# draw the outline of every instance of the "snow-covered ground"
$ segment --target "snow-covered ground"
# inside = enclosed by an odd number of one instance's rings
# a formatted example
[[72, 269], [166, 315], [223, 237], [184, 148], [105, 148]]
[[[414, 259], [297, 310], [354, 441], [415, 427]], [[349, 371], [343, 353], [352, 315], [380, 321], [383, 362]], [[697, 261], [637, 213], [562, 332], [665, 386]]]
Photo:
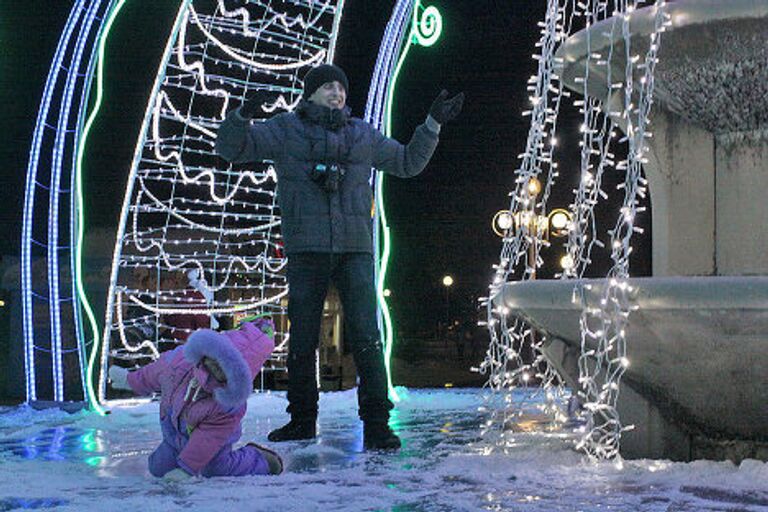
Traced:
[[[157, 403], [115, 409], [106, 418], [85, 412], [72, 415], [56, 410], [34, 411], [24, 407], [0, 408], [0, 511], [35, 509], [138, 512], [179, 510], [212, 511], [453, 511], [476, 510], [503, 511], [768, 511], [768, 464], [751, 460], [740, 463], [699, 461], [687, 464], [648, 460], [593, 464], [571, 449], [563, 434], [520, 433], [508, 454], [489, 453], [489, 446], [479, 438], [481, 390], [410, 390], [395, 411], [395, 426], [405, 442], [402, 450], [396, 454], [367, 453], [362, 450], [362, 428], [356, 417], [355, 391], [323, 394], [321, 401], [320, 434], [318, 441], [271, 445], [286, 457], [287, 472], [279, 476], [238, 478], [194, 479], [181, 483], [170, 483], [150, 477], [146, 469], [146, 458], [159, 440]], [[265, 442], [267, 431], [285, 422], [285, 393], [265, 393], [251, 397], [243, 441]]]

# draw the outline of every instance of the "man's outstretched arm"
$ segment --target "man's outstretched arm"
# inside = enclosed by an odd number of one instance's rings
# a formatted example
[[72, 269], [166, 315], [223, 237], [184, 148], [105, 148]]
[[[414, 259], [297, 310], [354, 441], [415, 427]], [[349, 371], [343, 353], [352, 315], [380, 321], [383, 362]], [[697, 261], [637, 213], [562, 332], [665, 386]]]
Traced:
[[374, 140], [373, 157], [373, 166], [383, 172], [400, 177], [412, 177], [422, 172], [431, 158], [436, 148], [441, 125], [455, 118], [461, 110], [463, 104], [464, 94], [460, 93], [449, 100], [447, 91], [443, 90], [434, 101], [425, 123], [417, 127], [408, 144], [404, 145], [381, 134], [377, 134]]
[[249, 162], [257, 160], [254, 141], [252, 139], [250, 133], [250, 120], [243, 118], [239, 113], [237, 108], [229, 112], [219, 128], [217, 135], [215, 147], [216, 153], [229, 162], [236, 163]]
[[262, 91], [255, 91], [240, 108], [230, 111], [220, 126], [217, 135], [215, 146], [216, 153], [228, 161], [234, 163], [240, 163], [258, 161], [266, 159], [274, 159], [280, 147], [280, 140], [276, 124], [272, 119], [263, 122], [259, 121], [252, 124], [251, 120], [260, 109], [262, 104], [266, 101], [266, 94]]

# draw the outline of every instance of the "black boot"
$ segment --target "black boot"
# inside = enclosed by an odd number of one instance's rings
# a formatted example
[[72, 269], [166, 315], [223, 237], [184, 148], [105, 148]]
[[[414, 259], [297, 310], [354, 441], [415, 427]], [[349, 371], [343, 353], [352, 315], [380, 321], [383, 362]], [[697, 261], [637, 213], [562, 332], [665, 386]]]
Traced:
[[398, 450], [401, 446], [401, 442], [399, 438], [390, 428], [386, 422], [366, 422], [364, 425], [364, 446], [366, 450]]
[[289, 423], [269, 433], [268, 440], [272, 442], [277, 442], [312, 439], [316, 437], [316, 422], [314, 419], [310, 420], [296, 420], [292, 419]]

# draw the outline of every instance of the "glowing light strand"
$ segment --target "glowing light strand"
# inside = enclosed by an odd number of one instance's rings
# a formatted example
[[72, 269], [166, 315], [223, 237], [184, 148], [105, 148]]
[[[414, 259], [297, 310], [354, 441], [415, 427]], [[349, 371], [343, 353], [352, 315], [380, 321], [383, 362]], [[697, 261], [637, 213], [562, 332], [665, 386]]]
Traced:
[[[561, 393], [556, 372], [547, 362], [540, 349], [543, 338], [518, 317], [509, 318], [506, 308], [494, 307], [492, 299], [522, 266], [522, 280], [535, 278], [536, 269], [541, 263], [539, 252], [542, 245], [542, 233], [537, 224], [525, 222], [510, 229], [504, 238], [499, 264], [494, 265], [495, 275], [490, 287], [490, 297], [487, 302], [488, 319], [485, 323], [489, 329], [490, 341], [486, 357], [477, 370], [488, 375], [487, 386], [491, 392], [486, 395], [484, 409], [491, 413], [481, 432], [483, 436], [498, 435], [499, 447], [503, 448], [508, 431], [508, 424], [527, 411], [530, 403], [539, 400], [538, 394], [522, 394], [514, 392], [520, 386], [526, 387], [535, 382], [541, 382], [541, 390], [546, 392], [545, 410], [552, 412]], [[558, 63], [555, 54], [558, 42], [564, 39], [570, 28], [573, 18], [565, 18], [567, 2], [551, 0], [547, 2], [545, 21], [541, 24], [541, 37], [537, 45], [541, 53], [534, 58], [538, 61], [537, 74], [529, 80], [527, 89], [530, 95], [531, 109], [522, 114], [532, 117], [525, 152], [518, 156], [521, 162], [515, 173], [515, 185], [509, 210], [520, 218], [534, 219], [545, 211], [547, 198], [557, 173], [553, 155], [554, 145], [544, 143], [554, 138], [561, 99], [564, 94], [556, 69]], [[542, 175], [546, 175], [546, 186], [540, 200], [528, 185]]]
[[[87, 390], [84, 368], [85, 350], [79, 310], [80, 304], [75, 283], [78, 279], [76, 256], [77, 250], [75, 232], [81, 226], [76, 219], [78, 205], [74, 192], [76, 169], [76, 151], [79, 141], [94, 61], [95, 44], [103, 26], [104, 14], [111, 3], [98, 1], [80, 1], [71, 10], [57, 47], [45, 86], [32, 143], [28, 168], [22, 231], [22, 294], [26, 379], [26, 394], [28, 403], [49, 397], [54, 403], [76, 400]], [[32, 246], [46, 247], [47, 278], [38, 284], [32, 268]], [[47, 381], [37, 379], [40, 362], [35, 356], [36, 352], [50, 353], [52, 394], [38, 388]], [[35, 332], [35, 319], [46, 315], [49, 327], [48, 342], [50, 349], [46, 349], [39, 329]], [[45, 215], [35, 213], [37, 189], [48, 192], [48, 207]], [[64, 359], [71, 354], [77, 358], [78, 375], [66, 374]], [[44, 226], [47, 235], [45, 244], [34, 239], [34, 232]], [[64, 273], [61, 259], [63, 252], [69, 252], [68, 275]], [[68, 282], [72, 295], [65, 297], [61, 295], [61, 285]], [[33, 288], [47, 285], [48, 291], [44, 296]], [[33, 299], [40, 301], [45, 297], [45, 305], [34, 306]], [[69, 245], [60, 245], [61, 238], [69, 239]], [[70, 231], [64, 236], [61, 232], [63, 225]], [[60, 188], [67, 180], [71, 186], [67, 189]], [[60, 200], [69, 196], [66, 208]], [[65, 348], [64, 343], [70, 343], [76, 348]], [[79, 380], [78, 386], [64, 387]], [[48, 171], [47, 175], [39, 176], [41, 170]], [[50, 108], [58, 104], [58, 111]]]
[[[285, 314], [284, 299], [288, 292], [284, 274], [285, 258], [281, 253], [280, 221], [276, 203], [274, 168], [266, 161], [244, 169], [242, 165], [221, 167], [222, 161], [213, 151], [216, 130], [225, 113], [244, 98], [248, 90], [259, 89], [279, 94], [278, 99], [261, 106], [265, 118], [277, 109], [296, 105], [302, 89], [297, 73], [320, 57], [331, 55], [343, 2], [325, 2], [319, 13], [317, 4], [292, 3], [283, 7], [285, 16], [277, 16], [272, 2], [251, 1], [244, 8], [254, 20], [261, 16], [257, 31], [236, 21], [244, 17], [244, 10], [229, 11], [222, 0], [218, 0], [214, 12], [198, 12], [187, 2], [181, 5], [154, 84], [128, 182], [115, 249], [101, 356], [100, 401], [106, 401], [105, 371], [109, 357], [124, 358], [134, 364], [155, 358], [157, 353], [139, 345], [127, 348], [126, 326], [155, 332], [150, 342], [172, 341], [161, 332], [168, 327], [165, 317], [177, 314], [231, 315], [245, 311], [269, 312], [278, 320], [277, 343], [284, 350], [288, 337], [280, 318]], [[207, 282], [209, 298], [195, 297], [184, 291], [184, 273], [192, 269]], [[270, 24], [284, 33], [268, 30]]]
[[190, 11], [193, 21], [202, 32], [225, 53], [235, 60], [258, 69], [285, 70], [295, 69], [310, 66], [315, 63], [321, 62], [326, 55], [326, 51], [319, 51], [307, 59], [297, 61], [284, 64], [272, 64], [256, 61], [245, 57], [232, 48], [211, 34], [203, 25], [197, 16], [195, 9], [190, 6]]
[[27, 173], [21, 247], [22, 301], [26, 380], [26, 402], [37, 401], [36, 362], [35, 354], [36, 340], [34, 326], [32, 258], [33, 222], [38, 167], [45, 131], [45, 127], [58, 75], [70, 37], [84, 9], [82, 0], [71, 11], [55, 53], [46, 83], [34, 133]]
[[[396, 81], [411, 44], [432, 45], [439, 37], [442, 25], [440, 14], [434, 6], [424, 9], [419, 1], [404, 0], [397, 2], [386, 28], [375, 66], [366, 107], [365, 119], [387, 135], [391, 136], [392, 121], [391, 116]], [[371, 182], [375, 190], [375, 202], [374, 225], [378, 227], [375, 238], [377, 298], [379, 303], [378, 318], [385, 354], [385, 363], [387, 371], [389, 394], [393, 401], [398, 402], [400, 398], [392, 383], [390, 364], [394, 341], [392, 320], [384, 290], [388, 263], [391, 252], [389, 227], [387, 223], [383, 192], [383, 174], [371, 174]]]
[[[629, 16], [642, 2], [617, 1], [611, 11], [609, 1], [571, 2], [567, 24], [553, 23], [557, 1], [549, 1], [540, 43], [539, 72], [531, 81], [532, 124], [522, 165], [518, 170], [510, 212], [534, 218], [539, 208], [544, 213], [549, 189], [557, 175], [552, 153], [543, 151], [547, 138], [554, 147], [558, 101], [549, 109], [546, 91], [559, 97], [562, 92], [557, 76], [549, 71], [556, 60], [551, 42], [566, 39], [575, 18], [582, 17], [586, 28], [612, 15], [613, 26], [621, 26], [626, 65], [622, 83], [615, 85], [609, 69], [614, 47], [610, 43], [607, 57], [593, 51], [587, 34], [587, 55], [584, 75], [576, 78], [576, 83], [583, 83], [585, 99], [575, 102], [583, 116], [581, 131], [581, 179], [571, 208], [573, 217], [569, 230], [568, 252], [573, 264], [559, 276], [566, 279], [580, 277], [590, 265], [593, 246], [602, 247], [594, 212], [595, 205], [609, 196], [601, 187], [605, 169], [625, 170], [624, 198], [615, 226], [606, 233], [610, 236], [612, 265], [605, 283], [599, 292], [577, 280], [573, 298], [582, 304], [582, 339], [578, 393], [584, 404], [587, 427], [577, 446], [593, 458], [612, 458], [618, 455], [622, 426], [615, 408], [621, 376], [629, 364], [625, 348], [625, 330], [631, 307], [629, 296], [632, 291], [626, 280], [629, 275], [630, 238], [641, 230], [633, 225], [638, 210], [638, 199], [645, 196], [645, 181], [640, 172], [644, 160], [646, 128], [653, 92], [653, 75], [660, 34], [668, 21], [663, 11], [664, 1], [655, 2], [655, 29], [644, 61], [637, 66], [641, 56], [630, 54]], [[542, 245], [540, 228], [523, 225], [512, 228], [505, 238], [500, 261], [491, 287], [488, 321], [491, 339], [486, 359], [479, 370], [489, 372], [488, 386], [493, 390], [513, 391], [519, 381], [524, 384], [534, 376], [539, 379], [549, 398], [555, 396], [557, 377], [541, 356], [541, 337], [516, 317], [509, 321], [507, 307], [495, 305], [492, 299], [511, 278], [521, 261], [525, 261], [523, 280], [533, 278], [541, 260], [537, 252]], [[607, 66], [607, 90], [621, 94], [621, 111], [611, 116], [624, 121], [629, 156], [618, 164], [612, 148], [616, 128], [599, 99], [587, 97], [587, 87], [590, 65]], [[486, 425], [486, 434], [495, 424], [504, 423], [522, 409], [519, 405], [508, 415], [512, 399], [507, 395]], [[550, 165], [544, 197], [539, 201], [526, 190], [531, 178]], [[518, 357], [526, 343], [534, 351], [533, 363], [529, 364]], [[638, 70], [642, 76], [639, 89], [634, 88], [633, 78]], [[564, 15], [570, 5], [566, 2], [559, 7]], [[639, 97], [638, 105], [633, 104], [633, 92]], [[559, 410], [556, 406], [551, 412], [557, 416]]]
[[[639, 230], [633, 225], [638, 207], [638, 196], [644, 196], [642, 165], [646, 150], [647, 125], [653, 96], [654, 74], [661, 33], [668, 21], [664, 11], [665, 0], [657, 0], [655, 4], [654, 30], [649, 37], [650, 44], [641, 65], [634, 65], [639, 59], [634, 57], [630, 29], [630, 15], [641, 2], [628, 2], [614, 17], [620, 24], [625, 53], [625, 70], [622, 104], [628, 150], [627, 159], [615, 165], [617, 169], [625, 169], [624, 196], [614, 227], [609, 230], [612, 266], [608, 273], [607, 280], [599, 294], [599, 307], [594, 306], [596, 292], [590, 292], [580, 281], [574, 292], [582, 304], [581, 327], [581, 355], [579, 359], [579, 379], [582, 384], [581, 395], [589, 415], [588, 429], [577, 446], [593, 458], [608, 459], [618, 456], [622, 432], [630, 427], [623, 427], [617, 409], [621, 379], [629, 364], [626, 349], [626, 330], [630, 314], [633, 309], [631, 300], [632, 288], [628, 283], [632, 236]], [[635, 88], [634, 77], [638, 70], [642, 76], [639, 87]], [[638, 105], [632, 105], [636, 93]]]
[[[54, 381], [54, 402], [64, 402], [64, 377], [62, 363], [62, 322], [59, 274], [59, 218], [61, 189], [61, 180], [65, 157], [65, 152], [74, 152], [75, 145], [68, 141], [67, 133], [70, 129], [71, 124], [77, 125], [78, 115], [73, 123], [70, 118], [73, 99], [79, 88], [82, 94], [83, 76], [80, 67], [86, 43], [91, 36], [91, 26], [100, 7], [99, 2], [94, 2], [87, 10], [77, 38], [70, 67], [69, 67], [58, 119], [56, 139], [53, 152], [53, 162], [49, 192], [48, 255], [48, 275], [56, 278], [49, 280], [49, 304], [52, 308], [51, 323], [52, 368]], [[69, 170], [75, 172], [74, 164]], [[79, 306], [75, 302], [73, 310]], [[82, 367], [80, 378], [82, 382]], [[72, 331], [75, 327], [73, 322]]]
[[[129, 211], [134, 183], [142, 153], [143, 140], [140, 139], [137, 144], [122, 208], [121, 221], [118, 226], [117, 237], [111, 268], [110, 287], [108, 294], [105, 322], [99, 360], [98, 391], [98, 400], [101, 405], [106, 402], [106, 373], [110, 347], [110, 338], [112, 326], [112, 317], [115, 305], [115, 297], [118, 272], [122, 250], [122, 241], [125, 235], [125, 221]], [[156, 97], [165, 74], [164, 63], [168, 61], [175, 37], [180, 29], [181, 23], [191, 0], [185, 0], [180, 5], [171, 35], [165, 48], [159, 71], [155, 80], [152, 90], [152, 98]], [[150, 119], [153, 104], [151, 100], [147, 107], [143, 124], [145, 128]], [[89, 363], [89, 373], [94, 374], [97, 350]]]

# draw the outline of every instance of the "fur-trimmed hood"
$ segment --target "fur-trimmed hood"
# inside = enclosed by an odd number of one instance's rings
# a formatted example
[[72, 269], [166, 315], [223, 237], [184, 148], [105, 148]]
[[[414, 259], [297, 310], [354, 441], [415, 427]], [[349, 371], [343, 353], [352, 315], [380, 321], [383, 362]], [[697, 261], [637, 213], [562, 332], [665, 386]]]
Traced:
[[232, 408], [244, 404], [253, 389], [253, 381], [274, 348], [273, 325], [270, 320], [260, 319], [255, 322], [244, 323], [239, 330], [219, 332], [208, 329], [199, 329], [190, 336], [184, 346], [184, 358], [195, 366], [196, 372], [200, 372], [207, 377], [206, 381], [212, 381], [207, 371], [200, 363], [203, 357], [214, 359], [225, 373], [227, 381], [224, 385], [209, 387], [206, 382], [198, 382], [200, 386], [212, 393], [216, 401], [223, 406]]

